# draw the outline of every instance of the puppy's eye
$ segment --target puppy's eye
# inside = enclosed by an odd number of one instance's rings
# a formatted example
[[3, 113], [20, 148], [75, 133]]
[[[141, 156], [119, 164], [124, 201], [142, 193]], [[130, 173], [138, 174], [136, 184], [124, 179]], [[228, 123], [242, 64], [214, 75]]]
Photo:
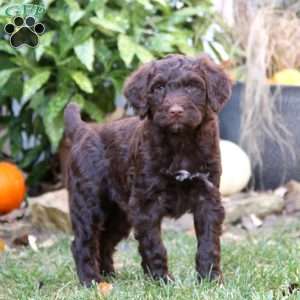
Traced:
[[188, 85], [187, 85], [184, 87], [187, 92], [190, 93], [196, 92], [199, 88], [195, 85], [190, 84]]
[[154, 86], [152, 90], [154, 91], [152, 92], [159, 93], [163, 93], [165, 88], [166, 87], [162, 84], [158, 84]]

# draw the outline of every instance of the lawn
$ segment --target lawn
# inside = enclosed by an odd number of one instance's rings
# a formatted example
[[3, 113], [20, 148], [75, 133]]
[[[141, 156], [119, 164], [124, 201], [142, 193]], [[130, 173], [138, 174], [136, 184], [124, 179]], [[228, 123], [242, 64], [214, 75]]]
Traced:
[[[175, 283], [166, 285], [157, 283], [144, 277], [139, 264], [140, 259], [137, 250], [136, 241], [129, 240], [120, 244], [116, 257], [116, 264], [118, 271], [116, 279], [111, 280], [113, 288], [107, 299], [148, 299], [170, 299], [174, 300], [185, 299], [224, 299], [228, 300], [251, 299], [300, 299], [300, 292], [288, 293], [288, 285], [300, 282], [300, 240], [298, 235], [300, 224], [294, 226], [282, 227], [270, 233], [252, 235], [240, 242], [223, 241], [223, 257], [222, 261], [225, 279], [225, 286], [221, 287], [214, 283], [205, 282], [198, 284], [195, 278], [194, 265], [195, 237], [182, 232], [169, 231], [164, 233], [164, 238], [169, 254], [169, 266], [176, 279]], [[7, 252], [0, 255], [0, 300], [36, 300], [43, 299], [47, 300], [78, 299], [101, 299], [95, 287], [89, 289], [83, 288], [79, 285], [74, 270], [74, 265], [69, 249], [70, 238], [63, 235], [59, 242], [53, 246], [36, 252], [28, 249], [15, 252]]]

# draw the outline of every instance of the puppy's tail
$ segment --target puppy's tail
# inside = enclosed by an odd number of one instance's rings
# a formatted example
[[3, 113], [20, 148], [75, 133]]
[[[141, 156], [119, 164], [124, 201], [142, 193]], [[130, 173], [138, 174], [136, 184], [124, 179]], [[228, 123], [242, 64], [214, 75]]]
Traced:
[[81, 118], [80, 112], [80, 108], [77, 104], [73, 103], [69, 103], [66, 107], [64, 111], [64, 124], [65, 132], [66, 136], [72, 139], [73, 136], [77, 129], [83, 125], [84, 123]]

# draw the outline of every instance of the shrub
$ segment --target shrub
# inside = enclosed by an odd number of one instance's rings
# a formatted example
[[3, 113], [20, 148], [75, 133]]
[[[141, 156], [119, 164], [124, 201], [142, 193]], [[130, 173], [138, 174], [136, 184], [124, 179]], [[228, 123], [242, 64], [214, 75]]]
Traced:
[[[114, 110], [116, 103], [116, 99], [120, 99], [122, 85], [125, 77], [139, 64], [172, 52], [179, 52], [192, 55], [203, 51], [202, 37], [211, 23], [212, 18], [210, 1], [142, 0], [79, 1], [71, 0], [43, 0], [47, 12], [40, 21], [46, 26], [46, 31], [40, 38], [39, 46], [35, 49], [26, 47], [15, 49], [10, 47], [7, 35], [2, 31], [0, 35], [0, 123], [4, 131], [0, 132], [0, 151], [6, 141], [10, 146], [9, 156], [29, 174], [28, 183], [33, 184], [45, 176], [51, 167], [50, 161], [57, 149], [63, 133], [63, 109], [70, 100], [77, 102], [88, 117], [98, 122], [102, 121], [105, 114]], [[12, 19], [1, 15], [0, 22], [3, 26]], [[15, 4], [19, 1], [10, 1]]]

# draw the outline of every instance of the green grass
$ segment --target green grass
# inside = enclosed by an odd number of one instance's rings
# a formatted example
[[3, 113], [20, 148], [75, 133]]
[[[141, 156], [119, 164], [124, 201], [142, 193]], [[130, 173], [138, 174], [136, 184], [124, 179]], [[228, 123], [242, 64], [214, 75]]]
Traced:
[[[204, 282], [200, 284], [196, 281], [194, 266], [195, 238], [184, 233], [166, 232], [164, 238], [169, 254], [169, 267], [176, 279], [175, 283], [166, 285], [157, 283], [144, 277], [140, 265], [140, 261], [135, 241], [130, 240], [122, 243], [116, 256], [118, 271], [117, 278], [112, 280], [113, 290], [107, 298], [120, 300], [127, 299], [133, 300], [138, 299], [170, 299], [174, 300], [201, 299], [224, 299], [228, 300], [251, 299], [300, 299], [300, 292], [284, 296], [283, 292], [290, 283], [300, 283], [300, 239], [293, 237], [300, 226], [295, 226], [291, 229], [281, 229], [272, 234], [252, 236], [242, 242], [223, 242], [223, 252], [222, 261], [225, 280], [225, 286], [221, 287], [214, 283]], [[100, 298], [95, 287], [89, 289], [81, 287], [78, 283], [69, 249], [70, 237], [63, 237], [58, 243], [50, 248], [44, 249], [36, 253], [28, 249], [16, 252], [8, 252], [0, 255], [0, 300], [16, 300], [43, 299], [47, 300], [78, 299], [90, 300]]]

